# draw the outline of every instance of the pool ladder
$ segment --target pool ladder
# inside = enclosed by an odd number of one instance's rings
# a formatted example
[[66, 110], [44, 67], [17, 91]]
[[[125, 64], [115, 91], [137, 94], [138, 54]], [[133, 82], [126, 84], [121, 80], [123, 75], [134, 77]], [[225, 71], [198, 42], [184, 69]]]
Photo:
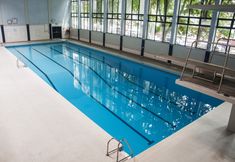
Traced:
[[[17, 58], [16, 63], [16, 65], [18, 69], [23, 67], [24, 68], [28, 66], [26, 64], [22, 62]], [[23, 65], [20, 65], [21, 62]]]
[[[110, 156], [112, 154], [116, 153], [116, 162], [121, 162], [128, 159], [129, 158], [133, 157], [133, 151], [128, 142], [125, 138], [123, 138], [120, 140], [114, 139], [116, 138], [111, 138], [107, 143], [107, 149], [106, 156]], [[130, 154], [121, 159], [119, 159], [120, 157], [120, 152], [123, 151], [124, 145], [122, 144], [125, 144], [128, 148], [130, 152]], [[117, 141], [118, 143], [117, 142], [117, 147], [111, 150], [110, 149], [110, 143], [113, 141]]]

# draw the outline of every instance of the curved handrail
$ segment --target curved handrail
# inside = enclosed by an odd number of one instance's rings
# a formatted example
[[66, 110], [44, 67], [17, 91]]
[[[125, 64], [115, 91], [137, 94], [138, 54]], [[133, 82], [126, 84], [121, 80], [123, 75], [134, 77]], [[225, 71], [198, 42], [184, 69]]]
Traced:
[[[221, 45], [226, 47], [225, 50], [224, 54], [226, 55], [223, 66], [222, 68], [221, 66], [222, 70], [221, 76], [219, 84], [217, 91], [219, 94], [220, 92], [223, 81], [227, 65], [229, 56], [230, 49], [231, 47], [235, 47], [235, 45], [229, 45], [230, 40], [235, 40], [233, 39], [219, 38], [221, 39], [218, 39], [216, 43], [215, 42], [209, 43], [211, 42], [206, 42], [209, 44], [213, 44], [213, 45], [215, 44], [214, 51], [212, 52], [214, 52], [217, 46], [217, 45]], [[195, 43], [200, 42], [205, 42], [207, 41], [203, 41], [197, 40], [193, 42], [192, 43], [190, 49], [188, 53], [188, 56], [186, 58], [185, 64], [182, 71], [180, 76], [180, 80], [184, 79], [183, 78], [184, 73], [186, 69], [190, 55], [191, 55], [192, 49]], [[224, 44], [218, 42], [222, 40], [227, 40], [227, 42], [228, 43]], [[212, 57], [210, 60], [211, 63], [212, 59]]]
[[[20, 59], [17, 58], [16, 63], [17, 68], [20, 68], [21, 67], [20, 64]], [[28, 66], [23, 62], [22, 61], [23, 65], [22, 67], [26, 67]]]
[[[117, 149], [118, 149], [116, 158], [116, 162], [120, 162], [130, 157], [133, 157], [133, 150], [126, 139], [124, 138], [119, 141]], [[120, 145], [123, 145], [123, 142], [126, 144], [130, 152], [130, 154], [127, 154], [129, 155], [119, 160], [119, 155]]]
[[[111, 151], [109, 151], [109, 146], [111, 141], [116, 140], [115, 138], [111, 138], [107, 143], [107, 145], [106, 149], [107, 147], [106, 152], [106, 156], [109, 156]], [[114, 150], [116, 150], [115, 148]], [[112, 149], [112, 151], [113, 151], [113, 150]]]
[[193, 41], [191, 45], [190, 49], [186, 58], [185, 64], [182, 71], [180, 76], [180, 80], [184, 79], [183, 78], [183, 76], [187, 66], [189, 57], [190, 57], [193, 46], [193, 45], [197, 43], [199, 41]]
[[[230, 47], [235, 47], [235, 45], [229, 45], [229, 40], [230, 40], [232, 39], [221, 38], [219, 39], [218, 39], [216, 43], [214, 42], [209, 42], [198, 40], [193, 41], [189, 50], [188, 54], [186, 58], [185, 64], [182, 71], [180, 76], [180, 80], [182, 80], [183, 76], [187, 66], [188, 62], [189, 59], [193, 48], [196, 43], [201, 43], [199, 42], [211, 44], [216, 46], [215, 47], [218, 45], [225, 46], [226, 48], [225, 52], [223, 53], [226, 54], [226, 59], [228, 54], [229, 55], [228, 51], [227, 50], [228, 45]], [[218, 42], [222, 40], [228, 40], [227, 43], [227, 44], [220, 43]], [[225, 61], [226, 63], [226, 60]]]
[[134, 152], [132, 148], [126, 138], [123, 138], [121, 141], [125, 142], [130, 152], [129, 156], [130, 155], [132, 158], [134, 154]]
[[[114, 139], [116, 138], [111, 138], [107, 143], [107, 147], [106, 156], [108, 156], [115, 151], [117, 152], [116, 157], [116, 162], [119, 162], [124, 160], [130, 157], [133, 157], [134, 153], [134, 152], [129, 143], [125, 138], [123, 138], [120, 140]], [[122, 149], [123, 145], [124, 142], [128, 148], [128, 149], [130, 152], [130, 154], [127, 154], [129, 155], [119, 160], [119, 154]], [[109, 151], [109, 146], [111, 141], [112, 141], [115, 140], [118, 142], [117, 148], [113, 149], [114, 150]]]
[[[211, 54], [211, 56], [209, 62], [212, 62], [213, 57], [215, 52], [216, 52], [216, 47], [219, 45], [223, 45], [227, 47], [229, 44], [230, 40], [234, 40], [235, 42], [235, 39], [228, 39], [224, 37], [220, 37], [222, 38], [219, 38], [216, 42]], [[222, 40], [226, 40], [228, 42], [225, 44], [221, 43], [223, 44], [219, 43], [221, 44], [218, 43]], [[224, 54], [225, 52], [226, 54], [227, 49], [226, 47]]]

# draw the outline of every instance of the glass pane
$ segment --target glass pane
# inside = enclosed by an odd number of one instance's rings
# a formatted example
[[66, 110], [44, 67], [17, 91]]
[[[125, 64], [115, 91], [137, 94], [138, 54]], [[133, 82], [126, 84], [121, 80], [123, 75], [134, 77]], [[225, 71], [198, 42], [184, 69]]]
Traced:
[[162, 36], [163, 32], [163, 24], [161, 23], [156, 23], [155, 30], [155, 40], [162, 41], [162, 40], [163, 34]]
[[154, 37], [155, 33], [155, 22], [149, 22], [148, 25], [148, 29], [147, 38], [150, 39], [155, 40], [155, 35]]
[[185, 41], [186, 37], [187, 26], [185, 25], [178, 25], [177, 33], [176, 42], [176, 43], [181, 45], [185, 45]]
[[186, 46], [191, 46], [192, 42], [196, 40], [198, 35], [198, 26], [188, 26], [188, 31], [187, 35]]

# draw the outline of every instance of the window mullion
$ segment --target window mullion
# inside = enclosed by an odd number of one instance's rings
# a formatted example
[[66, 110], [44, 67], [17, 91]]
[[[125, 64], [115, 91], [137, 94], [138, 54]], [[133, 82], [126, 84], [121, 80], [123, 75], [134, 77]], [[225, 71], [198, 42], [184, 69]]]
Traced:
[[171, 33], [170, 44], [173, 44], [171, 45], [175, 44], [177, 31], [177, 25], [179, 13], [180, 0], [175, 0], [174, 9], [174, 11], [172, 19], [172, 24]]
[[107, 26], [108, 20], [107, 20], [108, 6], [108, 0], [102, 0], [104, 1], [103, 5], [104, 7], [103, 20], [103, 32], [106, 33], [107, 31]]
[[94, 20], [92, 20], [93, 6], [93, 0], [89, 0], [89, 30], [92, 31], [93, 29], [93, 25], [92, 21]]
[[81, 29], [81, 4], [80, 0], [77, 0], [78, 8], [78, 29]]
[[125, 14], [126, 10], [125, 7], [126, 9], [126, 0], [122, 0], [121, 16], [121, 34], [123, 37], [125, 30], [125, 22], [126, 12]]
[[[213, 11], [212, 16], [211, 24], [209, 34], [208, 42], [207, 47], [207, 51], [211, 51], [212, 50], [212, 46], [211, 44], [215, 39], [216, 33], [216, 29], [218, 21], [219, 16], [219, 12], [215, 11]], [[222, 0], [215, 0], [215, 2], [216, 6], [217, 4], [221, 4]]]
[[149, 3], [150, 0], [145, 0], [144, 7], [144, 13], [143, 28], [142, 35], [142, 39], [146, 39], [147, 37], [147, 33], [148, 21], [148, 17]]

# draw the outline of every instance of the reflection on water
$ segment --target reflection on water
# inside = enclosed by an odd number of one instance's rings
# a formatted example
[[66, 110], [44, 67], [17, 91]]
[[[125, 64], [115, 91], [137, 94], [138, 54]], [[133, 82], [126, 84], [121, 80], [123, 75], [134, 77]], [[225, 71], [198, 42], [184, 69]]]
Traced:
[[[119, 62], [119, 67], [115, 67], [106, 62], [95, 57], [95, 56], [84, 50], [79, 51], [71, 47], [69, 48], [63, 45], [61, 52], [67, 54], [69, 52], [73, 59], [74, 73], [74, 87], [78, 89], [78, 81], [82, 82], [81, 90], [86, 94], [92, 94], [95, 98], [97, 100], [123, 119], [129, 123], [130, 123], [148, 137], [154, 140], [154, 136], [159, 132], [159, 124], [167, 128], [167, 134], [174, 131], [191, 122], [211, 110], [213, 106], [207, 103], [205, 103], [199, 100], [201, 98], [194, 98], [180, 93], [168, 88], [168, 86], [159, 86], [154, 82], [140, 78], [139, 77], [120, 70], [123, 62]], [[52, 47], [58, 50], [56, 47]]]

